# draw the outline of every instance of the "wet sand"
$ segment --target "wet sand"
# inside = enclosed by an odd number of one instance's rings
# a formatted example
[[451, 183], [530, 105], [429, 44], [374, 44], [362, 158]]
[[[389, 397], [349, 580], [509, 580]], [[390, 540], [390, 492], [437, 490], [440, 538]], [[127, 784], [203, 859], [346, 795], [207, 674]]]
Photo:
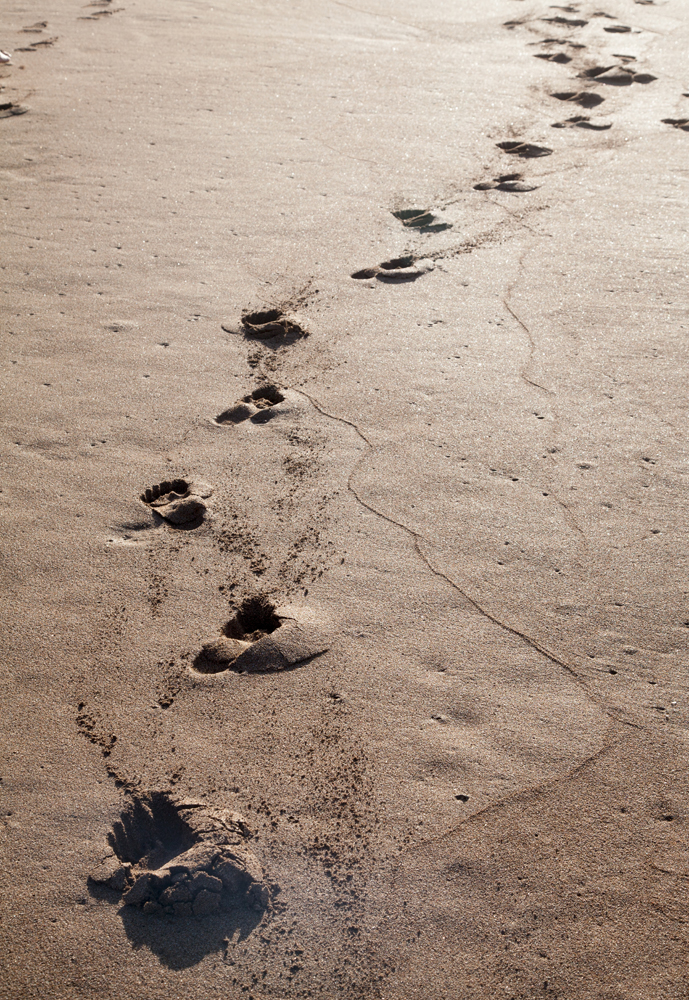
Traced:
[[519, 0], [353, 5], [342, 3], [205, 4], [183, 0], [77, 5], [58, 0], [7, 11], [0, 44], [13, 58], [1, 67], [3, 254], [3, 735], [0, 744], [1, 998], [282, 998], [655, 1000], [688, 996], [687, 546], [686, 305], [687, 10], [678, 0], [554, 6]]

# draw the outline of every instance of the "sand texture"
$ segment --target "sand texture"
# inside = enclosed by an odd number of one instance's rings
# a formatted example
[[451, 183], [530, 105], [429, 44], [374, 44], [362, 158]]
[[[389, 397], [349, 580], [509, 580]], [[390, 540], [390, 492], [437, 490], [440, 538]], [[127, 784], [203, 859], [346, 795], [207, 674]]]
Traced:
[[0, 1000], [329, 1000], [686, 1000], [689, 996], [689, 555], [687, 489], [689, 6], [682, 0], [605, 0], [557, 6], [535, 0], [438, 0], [432, 3], [197, 0], [16, 0], [3, 10], [0, 108], [2, 205], [2, 722], [0, 744]]

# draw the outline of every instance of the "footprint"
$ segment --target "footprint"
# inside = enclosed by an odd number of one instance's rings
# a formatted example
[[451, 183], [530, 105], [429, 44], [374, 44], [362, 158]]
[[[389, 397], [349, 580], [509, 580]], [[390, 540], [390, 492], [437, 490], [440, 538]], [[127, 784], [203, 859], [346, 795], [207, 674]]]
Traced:
[[384, 262], [376, 267], [363, 269], [351, 274], [352, 278], [359, 280], [375, 277], [379, 281], [391, 283], [400, 283], [413, 281], [432, 270], [434, 266], [432, 261], [428, 259], [416, 259], [412, 254]]
[[29, 111], [28, 107], [10, 102], [0, 103], [0, 118], [6, 118], [18, 115], [21, 115]]
[[633, 29], [629, 26], [624, 25], [618, 24], [604, 27], [604, 31], [611, 33], [630, 33]]
[[261, 673], [281, 671], [310, 659], [327, 651], [331, 643], [328, 626], [323, 616], [307, 608], [292, 606], [276, 607], [266, 595], [255, 595], [244, 600], [235, 615], [224, 628], [223, 635], [204, 644], [193, 664], [195, 670], [206, 674], [223, 672], [229, 670], [240, 673]]
[[172, 481], [165, 481], [146, 489], [139, 498], [160, 516], [173, 525], [189, 525], [196, 526], [196, 522], [200, 523], [207, 508], [203, 500], [211, 495], [213, 489], [204, 483], [190, 483], [183, 479], [176, 479]]
[[612, 123], [602, 124], [596, 124], [591, 122], [589, 117], [583, 116], [575, 116], [563, 122], [553, 123], [550, 127], [557, 128], [578, 127], [597, 131], [607, 130], [612, 127]]
[[89, 877], [90, 881], [107, 887], [122, 895], [124, 906], [134, 906], [151, 916], [203, 917], [240, 906], [263, 910], [270, 903], [270, 894], [261, 864], [245, 844], [252, 834], [241, 815], [226, 809], [215, 809], [200, 801], [175, 800], [164, 792], [135, 792], [108, 836], [110, 850]]
[[19, 47], [14, 51], [27, 52], [32, 52], [42, 47], [48, 47], [54, 45], [58, 40], [58, 36], [53, 37], [37, 41], [32, 43], [28, 46], [24, 47]]
[[497, 190], [522, 193], [532, 191], [537, 189], [537, 185], [531, 185], [522, 180], [522, 174], [516, 173], [499, 176], [491, 181], [484, 182], [474, 185], [474, 190]]
[[552, 38], [546, 38], [536, 42], [527, 43], [531, 46], [539, 45], [540, 46], [556, 45], [561, 46], [565, 46], [571, 49], [578, 50], [586, 49], [586, 45], [580, 43], [576, 43], [566, 39]]
[[574, 27], [582, 27], [587, 25], [588, 21], [583, 19], [569, 19], [559, 15], [552, 17], [539, 19], [545, 22], [564, 25]]
[[100, 10], [89, 15], [80, 16], [76, 19], [83, 20], [99, 20], [100, 18], [107, 17], [124, 10], [124, 8], [115, 8], [113, 9]]
[[404, 209], [391, 213], [394, 217], [400, 220], [405, 228], [414, 228], [426, 233], [432, 233], [444, 231], [452, 227], [452, 223], [442, 222], [438, 222], [438, 216], [434, 215], [431, 211], [423, 209]]
[[613, 86], [629, 86], [634, 82], [644, 84], [648, 84], [658, 79], [650, 74], [637, 73], [632, 69], [622, 66], [620, 67], [609, 67], [607, 68], [595, 67], [595, 72], [587, 71], [579, 75], [590, 78], [594, 77], [597, 83], [601, 83]]
[[607, 66], [594, 66], [584, 70], [578, 75], [582, 78], [595, 78], [602, 74], [606, 73], [615, 68], [615, 64]]
[[378, 273], [378, 267], [372, 268], [365, 268], [351, 274], [351, 277], [354, 279], [360, 280], [372, 278], [376, 277]]
[[[288, 339], [292, 342], [297, 339], [308, 336], [308, 332], [301, 324], [298, 317], [288, 315], [281, 309], [276, 308], [268, 310], [244, 313], [241, 318], [241, 323], [245, 337], [265, 340], [275, 338]], [[223, 324], [221, 328], [226, 332], [233, 333], [239, 332], [231, 326]]]
[[521, 141], [504, 141], [496, 144], [498, 148], [509, 154], [517, 155], [521, 158], [533, 158], [551, 155], [553, 151], [548, 148]]
[[383, 262], [379, 265], [380, 269], [376, 276], [377, 280], [390, 283], [399, 282], [413, 281], [432, 270], [434, 266], [433, 262], [428, 259], [417, 260], [411, 256], [407, 256]]
[[194, 668], [200, 673], [218, 673], [229, 669], [236, 659], [255, 642], [278, 630], [281, 624], [274, 605], [266, 595], [258, 595], [245, 599], [235, 615], [226, 625], [221, 636], [204, 644], [194, 663]]
[[284, 395], [274, 385], [263, 385], [244, 397], [230, 408], [217, 415], [214, 421], [218, 424], [225, 424], [229, 423], [236, 424], [248, 419], [255, 423], [262, 423], [267, 421], [275, 415], [273, 407], [284, 401]]
[[577, 104], [585, 108], [592, 108], [601, 104], [605, 99], [598, 94], [590, 92], [563, 92], [550, 95], [559, 100]]
[[572, 61], [572, 57], [569, 56], [562, 52], [558, 52], [556, 53], [538, 53], [533, 57], [561, 64], [565, 64]]
[[673, 119], [669, 118], [667, 119], [663, 119], [662, 122], [684, 131], [689, 131], [689, 119]]

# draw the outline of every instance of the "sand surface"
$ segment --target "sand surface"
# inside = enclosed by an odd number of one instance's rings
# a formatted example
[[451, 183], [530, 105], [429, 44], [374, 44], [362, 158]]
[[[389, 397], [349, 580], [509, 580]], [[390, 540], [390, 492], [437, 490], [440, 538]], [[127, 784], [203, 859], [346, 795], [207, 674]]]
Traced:
[[[682, 0], [582, 2], [557, 8], [530, 0], [319, 2], [312, 0], [133, 0], [7, 2], [0, 44], [13, 55], [2, 76], [3, 338], [2, 509], [1, 998], [240, 998], [684, 1000], [689, 996], [688, 546], [687, 481], [687, 132], [662, 120], [689, 118], [689, 7]], [[236, 834], [261, 870], [268, 902], [238, 902], [205, 916], [149, 915], [90, 877], [144, 808], [154, 802], [204, 818], [240, 813], [252, 835]], [[140, 498], [148, 488], [178, 479], [203, 516], [180, 524]], [[270, 636], [232, 631], [244, 600], [266, 594], [283, 616]], [[241, 316], [273, 310], [275, 331], [242, 326]], [[168, 844], [167, 814], [154, 812], [154, 834]]]

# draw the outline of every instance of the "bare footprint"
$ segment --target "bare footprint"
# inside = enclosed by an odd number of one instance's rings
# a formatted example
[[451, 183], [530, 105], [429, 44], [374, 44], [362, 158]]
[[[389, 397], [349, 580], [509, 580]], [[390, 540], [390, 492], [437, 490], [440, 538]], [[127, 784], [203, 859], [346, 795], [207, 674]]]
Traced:
[[4, 103], [0, 103], [0, 118], [6, 118], [23, 114], [29, 111], [28, 107], [23, 105], [15, 104], [12, 102], [8, 102]]
[[264, 423], [275, 415], [274, 407], [284, 401], [284, 396], [276, 386], [270, 385], [264, 385], [257, 388], [215, 418], [216, 424], [236, 424], [251, 418], [253, 423]]
[[615, 69], [615, 64], [605, 66], [601, 66], [597, 65], [586, 69], [579, 73], [579, 77], [591, 79], [599, 76], [611, 70]]
[[521, 158], [536, 158], [551, 155], [553, 150], [547, 147], [540, 146], [519, 140], [515, 141], [510, 140], [497, 143], [497, 147], [510, 154], [519, 156]]
[[[296, 314], [289, 315], [279, 308], [244, 313], [241, 318], [242, 331], [246, 337], [264, 340], [278, 338], [292, 342], [297, 339], [308, 336], [308, 332], [305, 328], [300, 318]], [[225, 332], [232, 333], [240, 332], [230, 325], [223, 324], [222, 328]]]
[[383, 262], [375, 267], [362, 269], [351, 274], [352, 278], [359, 280], [371, 278], [375, 278], [380, 281], [390, 283], [401, 283], [413, 281], [432, 270], [434, 265], [430, 259], [418, 259], [411, 255], [402, 257]]
[[625, 66], [614, 66], [610, 67], [596, 67], [585, 71], [579, 76], [587, 78], [595, 78], [596, 82], [612, 86], [629, 86], [633, 83], [648, 84], [657, 80], [657, 77], [646, 73], [637, 73], [633, 68], [629, 68]]
[[452, 227], [452, 223], [444, 222], [439, 221], [439, 218], [429, 210], [412, 208], [399, 210], [391, 213], [394, 217], [400, 220], [405, 228], [413, 228], [425, 233], [432, 233], [444, 231]]
[[670, 125], [678, 129], [685, 131], [689, 131], [689, 119], [673, 119], [669, 118], [667, 119], [663, 119], [662, 122]]
[[560, 128], [577, 127], [592, 130], [602, 131], [610, 129], [613, 123], [598, 124], [591, 122], [589, 117], [585, 116], [574, 116], [565, 121], [551, 124], [552, 128]]
[[605, 99], [601, 95], [591, 92], [570, 92], [554, 93], [551, 96], [561, 101], [577, 104], [585, 108], [592, 108], [601, 104]]
[[569, 39], [555, 38], [546, 38], [548, 39], [543, 39], [539, 42], [528, 43], [531, 45], [556, 45], [563, 46], [576, 51], [585, 49], [588, 47], [584, 44], [579, 42], [575, 42]]
[[561, 64], [566, 64], [572, 61], [572, 57], [563, 52], [550, 53], [546, 52], [547, 53], [538, 53], [533, 57]]
[[33, 52], [43, 47], [49, 47], [55, 44], [58, 40], [58, 36], [44, 39], [32, 43], [28, 46], [18, 48], [14, 51], [27, 52]]
[[538, 186], [529, 184], [523, 180], [522, 174], [518, 173], [501, 175], [491, 181], [483, 182], [474, 185], [474, 190], [495, 190], [520, 193], [536, 190]]
[[[539, 58], [545, 58], [559, 63], [570, 62], [571, 58], [562, 51], [565, 48], [576, 51], [587, 49], [585, 44], [574, 42], [568, 39], [550, 38], [546, 38], [536, 42], [527, 43], [530, 46], [539, 46], [547, 50], [545, 52], [537, 54]], [[553, 51], [553, 46], [557, 47], [558, 51]]]
[[83, 15], [78, 17], [79, 20], [99, 20], [99, 19], [111, 16], [116, 13], [123, 11], [126, 8], [115, 8], [111, 9], [100, 10], [88, 15]]
[[540, 18], [540, 20], [545, 22], [564, 25], [570, 27], [582, 27], [588, 24], [588, 21], [583, 19], [574, 19], [558, 16], [546, 18]]
[[202, 483], [190, 483], [183, 479], [177, 479], [170, 481], [165, 481], [146, 489], [139, 498], [160, 516], [173, 525], [195, 525], [202, 521], [207, 508], [204, 500], [212, 494], [212, 488]]
[[226, 809], [215, 809], [200, 801], [176, 800], [168, 794], [158, 791], [148, 793], [137, 790], [131, 797], [108, 837], [110, 850], [89, 877], [90, 881], [107, 887], [122, 896], [123, 905], [139, 907], [146, 915], [188, 918], [202, 918], [230, 907], [247, 906], [263, 911], [271, 900], [261, 864], [246, 844], [252, 833], [241, 815]]
[[224, 627], [222, 635], [204, 644], [193, 665], [197, 672], [209, 674], [219, 673], [229, 670], [240, 673], [263, 673], [280, 671], [311, 659], [327, 651], [331, 643], [329, 623], [323, 615], [309, 608], [294, 606], [276, 607], [266, 595], [254, 595], [244, 600], [233, 617]]

